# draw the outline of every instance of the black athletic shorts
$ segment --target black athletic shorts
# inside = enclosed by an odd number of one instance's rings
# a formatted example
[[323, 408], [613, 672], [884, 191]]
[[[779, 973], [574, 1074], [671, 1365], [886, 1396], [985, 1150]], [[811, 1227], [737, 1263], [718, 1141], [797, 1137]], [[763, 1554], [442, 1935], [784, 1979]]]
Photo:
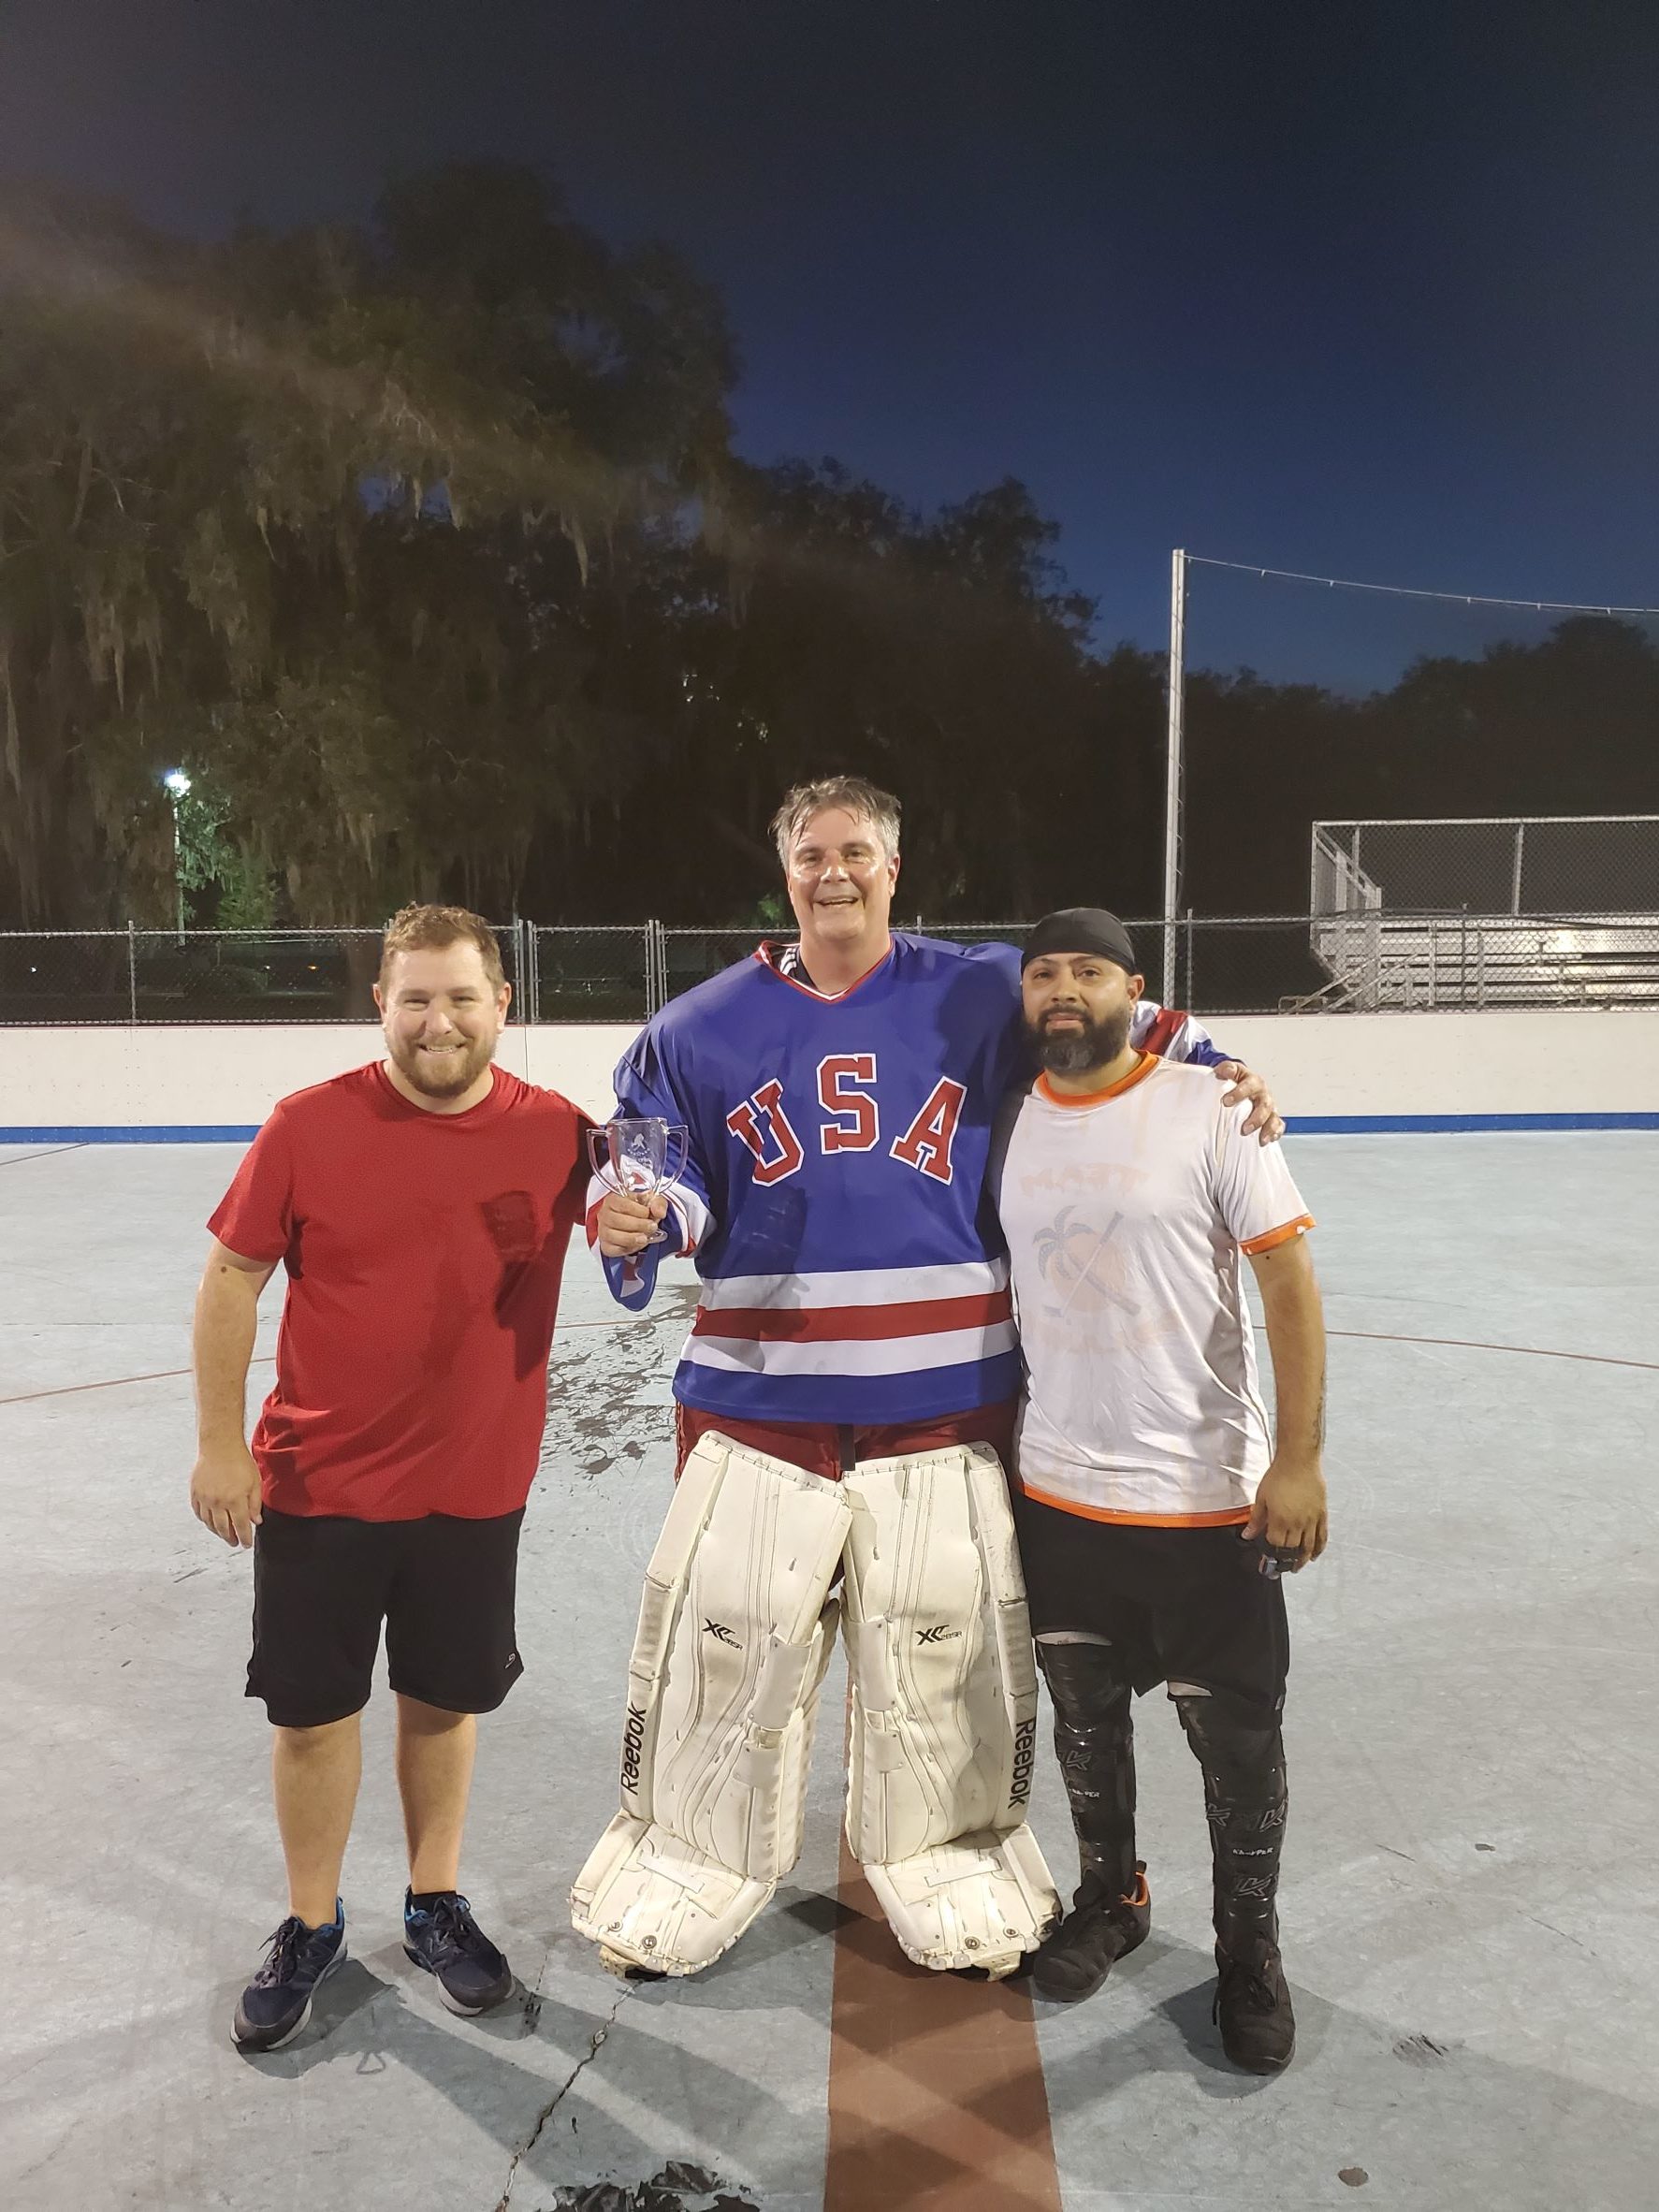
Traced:
[[1215, 1693], [1231, 1693], [1277, 1710], [1283, 1705], [1288, 1667], [1288, 1635], [1283, 1584], [1258, 1572], [1258, 1552], [1242, 1542], [1240, 1524], [1174, 1530], [1099, 1522], [1034, 1501], [1015, 1490], [1013, 1499], [1033, 1635], [1085, 1631], [1117, 1646], [1138, 1694], [1162, 1681], [1193, 1683]]
[[387, 1522], [285, 1514], [266, 1507], [255, 1532], [254, 1631], [246, 1695], [263, 1699], [273, 1725], [313, 1727], [349, 1716], [368, 1703], [384, 1621], [391, 1689], [437, 1708], [465, 1714], [497, 1709], [522, 1670], [515, 1627], [517, 1552], [523, 1511], [481, 1521], [441, 1515]]

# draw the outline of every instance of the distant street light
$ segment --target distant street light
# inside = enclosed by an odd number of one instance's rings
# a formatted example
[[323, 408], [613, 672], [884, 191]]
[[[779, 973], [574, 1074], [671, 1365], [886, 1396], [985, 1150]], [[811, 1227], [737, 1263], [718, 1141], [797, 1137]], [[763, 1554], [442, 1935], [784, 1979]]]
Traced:
[[164, 773], [162, 780], [170, 796], [173, 815], [175, 878], [178, 941], [180, 948], [183, 948], [185, 921], [184, 892], [182, 872], [182, 843], [180, 815], [180, 802], [192, 789], [190, 776], [181, 768], [172, 768]]

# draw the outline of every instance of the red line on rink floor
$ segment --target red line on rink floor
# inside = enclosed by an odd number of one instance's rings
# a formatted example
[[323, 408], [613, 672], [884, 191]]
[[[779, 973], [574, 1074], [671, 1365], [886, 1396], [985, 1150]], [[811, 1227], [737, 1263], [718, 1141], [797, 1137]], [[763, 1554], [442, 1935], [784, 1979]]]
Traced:
[[[183, 1368], [151, 1372], [0, 1397], [0, 1405], [22, 1403], [86, 1391], [123, 1387], [160, 1379], [172, 1379], [191, 1375], [192, 1368]], [[629, 1326], [631, 1321], [579, 1321], [561, 1325], [557, 1333], [561, 1337], [575, 1330]], [[652, 1326], [671, 1320], [684, 1325], [684, 1315], [676, 1313], [652, 1317]], [[251, 1361], [251, 1365], [274, 1363], [274, 1355], [261, 1355]]]
[[1371, 1332], [1332, 1329], [1327, 1331], [1328, 1336], [1367, 1341], [1390, 1342], [1454, 1348], [1466, 1348], [1618, 1366], [1659, 1373], [1659, 1362], [1543, 1347], [1521, 1346], [1476, 1341], [1434, 1338], [1388, 1332]]
[[1048, 2103], [1026, 1985], [977, 1982], [920, 1968], [902, 1955], [842, 1831], [839, 1899], [851, 1914], [837, 1933], [832, 2008], [824, 2212], [1062, 2212]]
[[[1509, 1353], [1523, 1357], [1550, 1358], [1659, 1373], [1659, 1362], [1558, 1349], [1385, 1332], [1327, 1330], [1328, 1337]], [[153, 1372], [0, 1397], [0, 1405], [189, 1375], [190, 1368]], [[607, 1319], [575, 1322], [562, 1325], [558, 1333], [561, 1337], [577, 1330], [631, 1325]], [[685, 1317], [677, 1313], [652, 1317], [652, 1326], [670, 1321], [683, 1325]], [[251, 1364], [271, 1364], [272, 1356], [261, 1356]]]
[[[46, 1390], [0, 1398], [0, 1405], [27, 1402], [82, 1392], [121, 1387], [160, 1379], [168, 1379], [190, 1375], [193, 1371], [188, 1367], [172, 1370], [155, 1371], [135, 1375], [103, 1379], [71, 1386], [59, 1386]], [[274, 1364], [274, 1355], [256, 1357], [249, 1364]]]

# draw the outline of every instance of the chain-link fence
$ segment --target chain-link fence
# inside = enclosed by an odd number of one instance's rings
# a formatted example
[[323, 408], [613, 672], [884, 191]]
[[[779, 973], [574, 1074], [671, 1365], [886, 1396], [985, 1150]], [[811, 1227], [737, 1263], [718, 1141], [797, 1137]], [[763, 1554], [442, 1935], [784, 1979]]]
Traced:
[[1372, 908], [1415, 914], [1659, 916], [1659, 815], [1321, 822], [1313, 824], [1310, 910], [1323, 915]]
[[[1358, 905], [1312, 916], [1183, 917], [1175, 926], [1175, 1002], [1202, 1015], [1659, 1005], [1659, 916], [1407, 911]], [[367, 929], [257, 934], [149, 932], [0, 936], [0, 1025], [370, 1021], [381, 933]], [[504, 968], [515, 986], [514, 1017], [545, 1023], [641, 1022], [664, 1003], [753, 953], [763, 931], [667, 929], [657, 924], [594, 928], [507, 925], [499, 932]], [[1023, 941], [1030, 924], [906, 924], [956, 942]], [[1161, 953], [1163, 922], [1138, 918], [1128, 924], [1150, 975]]]
[[1460, 1006], [1636, 1005], [1659, 1001], [1659, 815], [1323, 822], [1312, 825], [1309, 944], [1323, 978], [1313, 990], [1291, 1000], [1298, 1009], [1411, 1010]]
[[1290, 997], [1283, 1011], [1434, 1011], [1507, 1007], [1626, 1007], [1659, 1004], [1659, 916], [1530, 915], [1374, 911], [1343, 917], [1317, 917], [1307, 930], [1323, 979], [1310, 995]]
[[544, 1023], [643, 1021], [662, 999], [654, 988], [656, 924], [632, 925], [574, 926], [524, 925], [531, 979], [524, 1001], [534, 1020]]
[[[118, 932], [0, 933], [0, 1025], [343, 1022], [374, 1020], [371, 990], [378, 974], [382, 931], [369, 927], [259, 932], [130, 929]], [[550, 928], [516, 921], [495, 925], [505, 978], [514, 988], [510, 1020], [548, 1022], [643, 1021], [651, 1006], [649, 947], [653, 925]]]
[[[375, 1019], [371, 991], [378, 970], [383, 932], [376, 927], [252, 932], [133, 929], [118, 932], [0, 934], [0, 1025], [341, 1022]], [[524, 929], [510, 924], [498, 930], [504, 971], [517, 999], [528, 961]]]

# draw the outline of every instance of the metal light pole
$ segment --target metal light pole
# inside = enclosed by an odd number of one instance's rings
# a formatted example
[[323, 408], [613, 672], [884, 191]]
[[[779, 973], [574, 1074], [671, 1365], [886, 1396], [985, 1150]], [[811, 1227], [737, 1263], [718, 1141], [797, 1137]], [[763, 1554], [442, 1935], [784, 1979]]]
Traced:
[[183, 948], [185, 921], [184, 890], [182, 876], [182, 842], [180, 814], [180, 801], [191, 789], [191, 779], [183, 770], [175, 768], [165, 772], [163, 781], [171, 800], [173, 816], [176, 904], [178, 942], [180, 949]]
[[1163, 903], [1164, 924], [1162, 1001], [1166, 1006], [1173, 1003], [1176, 984], [1176, 934], [1181, 891], [1181, 864], [1184, 823], [1183, 759], [1185, 692], [1185, 626], [1186, 593], [1186, 554], [1176, 548], [1171, 555], [1171, 620], [1168, 668], [1168, 718]]

